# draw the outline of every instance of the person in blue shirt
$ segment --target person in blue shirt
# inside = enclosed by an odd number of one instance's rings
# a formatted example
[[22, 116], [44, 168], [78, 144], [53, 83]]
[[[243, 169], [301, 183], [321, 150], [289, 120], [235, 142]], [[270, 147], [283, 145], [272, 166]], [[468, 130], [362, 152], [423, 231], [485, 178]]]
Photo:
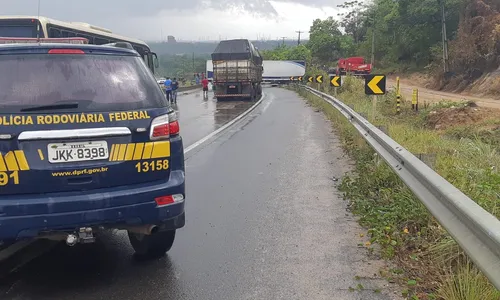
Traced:
[[167, 101], [171, 101], [172, 91], [172, 81], [168, 76], [166, 80], [164, 83], [166, 94]]

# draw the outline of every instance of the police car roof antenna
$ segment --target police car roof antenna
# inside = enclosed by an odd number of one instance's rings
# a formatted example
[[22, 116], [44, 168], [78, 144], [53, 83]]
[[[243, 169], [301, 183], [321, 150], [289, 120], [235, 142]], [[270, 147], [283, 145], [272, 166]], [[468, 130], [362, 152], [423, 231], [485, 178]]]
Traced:
[[38, 0], [38, 4], [37, 19], [37, 42], [40, 42], [40, 12], [41, 0]]

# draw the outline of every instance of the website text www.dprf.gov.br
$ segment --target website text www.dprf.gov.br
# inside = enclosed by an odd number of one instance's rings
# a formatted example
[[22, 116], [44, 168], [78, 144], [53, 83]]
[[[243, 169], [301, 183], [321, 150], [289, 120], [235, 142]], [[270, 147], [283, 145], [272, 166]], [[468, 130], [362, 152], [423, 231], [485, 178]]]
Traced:
[[87, 169], [77, 170], [61, 172], [52, 172], [52, 176], [54, 177], [67, 176], [73, 176], [88, 175], [92, 175], [92, 174], [105, 172], [109, 169], [106, 167], [100, 167], [102, 168], [97, 168]]

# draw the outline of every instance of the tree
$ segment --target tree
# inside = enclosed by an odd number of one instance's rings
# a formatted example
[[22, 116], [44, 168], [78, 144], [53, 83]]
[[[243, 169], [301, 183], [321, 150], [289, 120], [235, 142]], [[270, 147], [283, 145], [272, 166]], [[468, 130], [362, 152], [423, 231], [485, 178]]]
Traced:
[[353, 48], [353, 42], [352, 38], [348, 36], [344, 36], [340, 30], [340, 23], [330, 17], [325, 20], [315, 19], [310, 29], [310, 38], [308, 44], [307, 42], [308, 47], [311, 51], [312, 56], [317, 60], [317, 63], [329, 65], [341, 57], [350, 55]]
[[497, 69], [500, 64], [499, 55], [500, 57], [500, 2], [492, 0], [467, 0], [461, 15], [461, 19], [456, 39], [450, 43], [450, 58], [453, 71], [468, 74], [471, 79], [475, 79], [485, 71], [491, 71]]
[[201, 73], [206, 71], [206, 61], [212, 58], [208, 55], [196, 55], [194, 58], [194, 70], [193, 67], [193, 56], [185, 54], [186, 55], [171, 55], [167, 54], [159, 56], [160, 66], [158, 72], [158, 76], [183, 77], [188, 78], [192, 78], [193, 73]]
[[272, 50], [267, 50], [261, 51], [261, 54], [265, 60], [302, 60], [309, 61], [311, 58], [311, 53], [309, 49], [303, 44], [296, 46], [292, 46], [280, 45]]
[[354, 44], [362, 42], [367, 33], [367, 15], [368, 5], [364, 2], [356, 0], [352, 1], [348, 1], [336, 7], [347, 10], [346, 12], [339, 13], [338, 15], [342, 17], [340, 24], [344, 30], [346, 35], [348, 35], [352, 37]]

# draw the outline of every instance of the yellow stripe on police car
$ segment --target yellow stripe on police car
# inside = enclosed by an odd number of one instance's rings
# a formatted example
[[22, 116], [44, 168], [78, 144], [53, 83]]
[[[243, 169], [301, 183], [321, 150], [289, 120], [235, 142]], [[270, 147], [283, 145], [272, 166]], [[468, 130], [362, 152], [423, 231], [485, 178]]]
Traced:
[[0, 153], [0, 172], [13, 171], [25, 171], [30, 170], [29, 164], [26, 158], [24, 151], [20, 150], [16, 150], [14, 151], [10, 151], [4, 154]]
[[165, 158], [170, 157], [170, 141], [160, 141], [158, 142], [139, 143], [119, 144], [113, 144], [110, 151], [109, 160], [112, 161], [132, 161], [150, 159]]

